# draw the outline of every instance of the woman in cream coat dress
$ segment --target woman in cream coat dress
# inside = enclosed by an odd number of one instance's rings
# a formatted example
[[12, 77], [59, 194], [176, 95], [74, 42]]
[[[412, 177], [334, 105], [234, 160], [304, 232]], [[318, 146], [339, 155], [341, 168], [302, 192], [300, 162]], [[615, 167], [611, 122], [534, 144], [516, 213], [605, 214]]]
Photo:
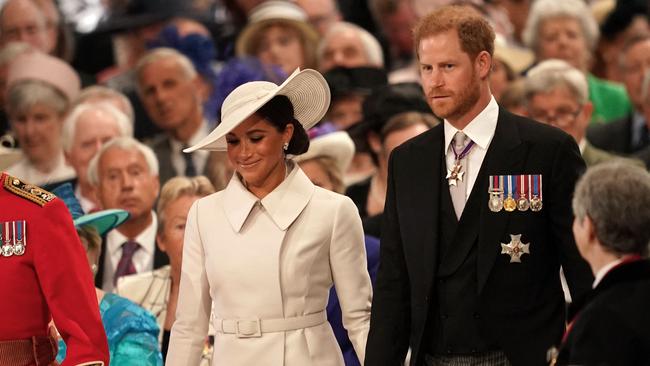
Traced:
[[362, 226], [356, 208], [349, 198], [314, 186], [301, 169], [287, 157], [306, 152], [309, 144], [305, 130], [317, 123], [326, 111], [330, 100], [329, 88], [321, 75], [313, 70], [295, 71], [281, 86], [268, 82], [251, 82], [238, 87], [226, 98], [222, 110], [222, 121], [208, 137], [189, 149], [225, 150], [236, 171], [226, 189], [196, 201], [190, 210], [186, 226], [179, 301], [166, 365], [197, 365], [208, 326], [210, 311], [214, 310], [214, 327], [216, 332], [212, 365], [260, 365], [271, 366], [344, 365], [341, 353], [325, 314], [329, 289], [334, 283], [340, 299], [344, 325], [362, 363], [370, 318], [371, 286], [367, 271]]

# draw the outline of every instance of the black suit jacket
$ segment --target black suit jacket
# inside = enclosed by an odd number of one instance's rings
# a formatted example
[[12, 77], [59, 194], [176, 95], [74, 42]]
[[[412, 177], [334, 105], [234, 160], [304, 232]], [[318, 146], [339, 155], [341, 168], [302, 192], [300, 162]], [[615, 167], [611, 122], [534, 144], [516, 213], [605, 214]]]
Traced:
[[[412, 350], [411, 365], [420, 365], [423, 357], [420, 350], [435, 287], [435, 274], [446, 275], [453, 273], [462, 263], [473, 246], [477, 245], [477, 284], [479, 303], [479, 329], [485, 340], [500, 347], [514, 366], [544, 365], [547, 348], [558, 342], [564, 331], [565, 307], [558, 269], [562, 263], [574, 298], [579, 298], [589, 290], [593, 278], [588, 266], [579, 255], [571, 231], [572, 220], [571, 199], [575, 182], [585, 167], [574, 139], [558, 129], [516, 116], [500, 108], [496, 130], [460, 220], [454, 249], [444, 259], [444, 268], [439, 267], [439, 215], [441, 184], [447, 184], [439, 172], [444, 171], [444, 128], [441, 124], [396, 148], [390, 158], [387, 196], [382, 227], [380, 264], [372, 307], [371, 322], [366, 354], [366, 365], [400, 365], [409, 346]], [[540, 212], [491, 212], [488, 207], [488, 175], [542, 174], [544, 207]], [[521, 263], [509, 263], [509, 256], [501, 254], [501, 244], [510, 242], [510, 234], [522, 234], [523, 241], [530, 244], [530, 255], [524, 255]]]
[[604, 124], [596, 125], [589, 127], [587, 131], [587, 139], [592, 145], [606, 151], [628, 156], [642, 160], [648, 169], [650, 169], [650, 146], [639, 147], [632, 145], [632, 114], [624, 118]]
[[611, 366], [618, 365], [650, 365], [650, 285], [650, 263], [647, 259], [622, 264], [614, 268], [606, 275], [589, 296], [589, 301], [578, 312], [561, 348], [558, 364]]
[[149, 141], [148, 144], [154, 152], [159, 162], [159, 178], [161, 187], [170, 179], [178, 175], [183, 175], [177, 173], [173, 167], [171, 158], [172, 152], [170, 140], [168, 135], [161, 133]]
[[[104, 268], [104, 264], [106, 252], [106, 236], [102, 236], [102, 242], [100, 256], [98, 262], [98, 271], [95, 277], [95, 286], [98, 288], [102, 288], [103, 284], [103, 278], [105, 270]], [[153, 269], [157, 269], [168, 264], [169, 264], [169, 259], [166, 253], [160, 250], [157, 245], [155, 245]]]

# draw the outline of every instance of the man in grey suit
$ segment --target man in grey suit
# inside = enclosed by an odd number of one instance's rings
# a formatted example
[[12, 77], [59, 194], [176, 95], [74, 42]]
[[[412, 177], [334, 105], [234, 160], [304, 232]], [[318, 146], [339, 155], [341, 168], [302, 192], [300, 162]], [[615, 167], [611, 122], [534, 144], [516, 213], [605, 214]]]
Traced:
[[154, 151], [160, 163], [160, 181], [161, 185], [174, 176], [194, 176], [203, 173], [205, 168], [208, 157], [208, 151], [197, 151], [191, 154], [183, 154], [182, 149], [195, 144], [208, 134], [208, 125], [203, 116], [202, 105], [205, 94], [205, 85], [200, 82], [194, 67], [188, 58], [175, 50], [166, 48], [159, 48], [151, 51], [141, 58], [136, 66], [136, 77], [138, 89], [138, 94], [149, 116], [157, 126], [165, 131], [148, 142]]

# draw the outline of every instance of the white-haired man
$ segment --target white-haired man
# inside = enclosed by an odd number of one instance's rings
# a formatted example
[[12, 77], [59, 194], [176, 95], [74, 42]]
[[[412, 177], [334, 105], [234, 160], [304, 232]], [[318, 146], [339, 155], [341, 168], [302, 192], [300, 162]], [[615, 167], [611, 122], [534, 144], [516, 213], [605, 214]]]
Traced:
[[91, 212], [97, 210], [99, 205], [95, 196], [94, 190], [88, 179], [88, 166], [92, 158], [103, 144], [117, 136], [133, 136], [133, 126], [127, 116], [111, 104], [107, 102], [93, 103], [87, 102], [76, 105], [65, 119], [62, 130], [62, 146], [66, 160], [76, 173], [76, 178], [71, 182], [75, 188], [75, 194], [85, 212]]
[[533, 119], [559, 128], [573, 137], [577, 142], [586, 165], [590, 166], [613, 158], [616, 156], [593, 146], [586, 140], [586, 133], [593, 111], [593, 105], [589, 98], [589, 93], [587, 79], [582, 72], [565, 61], [557, 59], [550, 59], [541, 62], [527, 73], [525, 84], [527, 107], [529, 116]]
[[574, 304], [571, 310], [573, 319], [565, 334], [557, 361], [557, 365], [646, 365], [650, 363], [650, 319], [647, 310], [650, 305], [650, 263], [647, 258], [650, 235], [650, 175], [645, 169], [633, 166], [621, 161], [612, 161], [589, 169], [577, 184], [573, 199], [574, 222], [573, 231], [579, 251], [589, 264], [595, 276], [593, 290], [585, 304]]
[[320, 42], [317, 49], [317, 55], [319, 67], [319, 71], [326, 72], [335, 67], [340, 66], [349, 68], [356, 67], [372, 67], [383, 68], [384, 64], [383, 56], [383, 52], [379, 43], [374, 36], [364, 29], [354, 24], [346, 22], [339, 22], [331, 26]]
[[156, 247], [155, 240], [157, 225], [157, 219], [153, 210], [160, 186], [158, 178], [158, 162], [151, 148], [130, 137], [119, 137], [105, 144], [91, 161], [89, 169], [89, 180], [96, 190], [97, 197], [102, 209], [120, 208], [128, 211], [130, 215], [129, 219], [117, 229], [108, 232], [101, 249], [98, 272], [95, 280], [96, 286], [112, 292], [117, 279], [121, 276], [153, 270], [168, 263], [167, 256]]
[[136, 77], [139, 96], [149, 116], [156, 125], [165, 132], [154, 138], [149, 144], [154, 151], [160, 163], [160, 183], [164, 184], [167, 180], [175, 176], [195, 176], [203, 173], [207, 161], [208, 151], [197, 151], [191, 154], [182, 153], [183, 148], [194, 145], [209, 133], [208, 123], [204, 118], [202, 110], [202, 88], [196, 70], [189, 59], [177, 51], [166, 48], [159, 48], [151, 51], [141, 58], [136, 67]]

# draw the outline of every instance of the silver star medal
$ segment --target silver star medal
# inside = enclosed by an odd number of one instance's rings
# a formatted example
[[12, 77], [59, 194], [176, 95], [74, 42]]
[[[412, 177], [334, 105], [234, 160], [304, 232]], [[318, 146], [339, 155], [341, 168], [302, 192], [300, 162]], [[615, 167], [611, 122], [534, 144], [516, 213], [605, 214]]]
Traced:
[[452, 168], [451, 170], [447, 168], [447, 174], [446, 178], [448, 181], [449, 186], [457, 186], [457, 182], [462, 182], [463, 177], [464, 173], [465, 172], [461, 171], [462, 167], [459, 163], [460, 162], [456, 162]]
[[521, 263], [521, 256], [524, 254], [530, 254], [529, 247], [530, 244], [525, 244], [521, 242], [521, 234], [517, 235], [510, 234], [512, 240], [507, 244], [501, 243], [501, 247], [502, 249], [501, 254], [508, 254], [510, 257], [510, 263], [516, 262], [517, 263]]

